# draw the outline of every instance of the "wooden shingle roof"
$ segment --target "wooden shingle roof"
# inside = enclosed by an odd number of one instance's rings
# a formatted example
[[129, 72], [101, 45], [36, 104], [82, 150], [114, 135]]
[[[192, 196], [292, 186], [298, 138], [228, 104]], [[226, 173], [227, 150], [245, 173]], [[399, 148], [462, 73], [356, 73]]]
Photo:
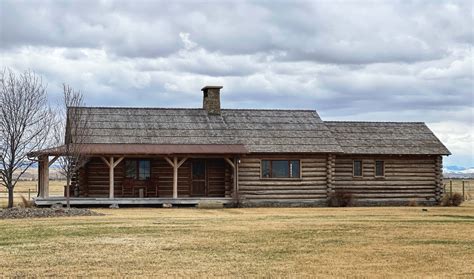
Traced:
[[180, 145], [198, 145], [202, 144], [221, 145], [243, 144], [249, 153], [283, 153], [287, 152], [304, 153], [317, 153], [342, 152], [341, 148], [325, 124], [314, 110], [258, 110], [236, 109], [223, 109], [220, 115], [208, 115], [204, 109], [131, 108], [85, 107], [76, 109], [86, 110], [89, 116], [88, 121], [91, 135], [87, 143], [96, 144], [146, 144], [163, 145], [167, 144]]
[[449, 151], [426, 125], [425, 123], [419, 122], [363, 122], [325, 121], [325, 123], [332, 133], [345, 153], [352, 154], [388, 154], [425, 155], [451, 155]]

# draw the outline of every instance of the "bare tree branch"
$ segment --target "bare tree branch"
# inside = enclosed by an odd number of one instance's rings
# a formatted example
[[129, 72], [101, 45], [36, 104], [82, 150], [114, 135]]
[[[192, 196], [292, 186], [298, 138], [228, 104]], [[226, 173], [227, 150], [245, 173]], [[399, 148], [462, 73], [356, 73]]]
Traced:
[[13, 191], [16, 184], [21, 177], [34, 162], [28, 160], [27, 153], [44, 148], [48, 140], [51, 127], [52, 113], [48, 105], [46, 87], [43, 83], [41, 78], [31, 71], [27, 71], [21, 74], [17, 74], [10, 70], [5, 69], [0, 74], [0, 176], [1, 184], [7, 188], [9, 193], [8, 207], [13, 207]]
[[66, 190], [67, 206], [70, 207], [70, 185], [77, 187], [77, 181], [72, 181], [75, 175], [78, 175], [79, 170], [85, 163], [88, 159], [88, 156], [84, 154], [84, 147], [90, 134], [90, 130], [88, 127], [89, 119], [89, 115], [86, 111], [82, 93], [80, 91], [76, 91], [68, 85], [63, 84], [63, 102], [57, 111], [59, 111], [54, 133], [56, 141], [58, 145], [63, 145], [63, 154], [58, 160], [58, 164], [60, 168], [60, 172], [66, 179]]

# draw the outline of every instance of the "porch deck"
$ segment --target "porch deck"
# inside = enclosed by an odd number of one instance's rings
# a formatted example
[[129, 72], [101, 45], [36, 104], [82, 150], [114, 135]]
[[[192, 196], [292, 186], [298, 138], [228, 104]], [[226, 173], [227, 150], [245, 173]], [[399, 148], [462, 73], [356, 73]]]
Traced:
[[[111, 204], [124, 205], [161, 205], [165, 204], [180, 205], [196, 205], [202, 202], [218, 202], [226, 205], [230, 205], [234, 202], [232, 198], [218, 197], [219, 198], [211, 197], [195, 197], [171, 198], [117, 198], [109, 199], [111, 198], [74, 197], [75, 198], [70, 197], [70, 205], [96, 206], [113, 205]], [[50, 197], [46, 198], [38, 197], [33, 200], [37, 206], [49, 206], [60, 203], [64, 205], [66, 204], [66, 197]]]

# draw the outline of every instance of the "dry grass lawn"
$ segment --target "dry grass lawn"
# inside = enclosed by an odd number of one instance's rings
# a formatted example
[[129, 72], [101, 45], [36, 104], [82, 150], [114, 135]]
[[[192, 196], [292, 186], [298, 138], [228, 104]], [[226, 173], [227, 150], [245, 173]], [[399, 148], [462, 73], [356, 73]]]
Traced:
[[144, 208], [122, 209], [96, 209], [107, 216], [46, 219], [12, 220], [0, 220], [0, 271], [2, 276], [62, 276], [136, 276], [261, 277], [312, 277], [316, 276], [411, 277], [474, 277], [474, 203], [468, 203], [458, 208], [429, 207], [426, 213], [420, 207], [366, 208], [276, 208], [208, 210], [200, 209], [154, 209]]

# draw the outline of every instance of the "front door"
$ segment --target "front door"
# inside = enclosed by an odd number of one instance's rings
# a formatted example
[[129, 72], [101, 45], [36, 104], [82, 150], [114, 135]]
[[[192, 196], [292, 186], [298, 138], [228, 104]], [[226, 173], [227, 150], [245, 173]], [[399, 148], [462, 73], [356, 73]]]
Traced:
[[193, 160], [192, 165], [192, 184], [191, 195], [194, 196], [206, 196], [206, 164], [205, 160]]

